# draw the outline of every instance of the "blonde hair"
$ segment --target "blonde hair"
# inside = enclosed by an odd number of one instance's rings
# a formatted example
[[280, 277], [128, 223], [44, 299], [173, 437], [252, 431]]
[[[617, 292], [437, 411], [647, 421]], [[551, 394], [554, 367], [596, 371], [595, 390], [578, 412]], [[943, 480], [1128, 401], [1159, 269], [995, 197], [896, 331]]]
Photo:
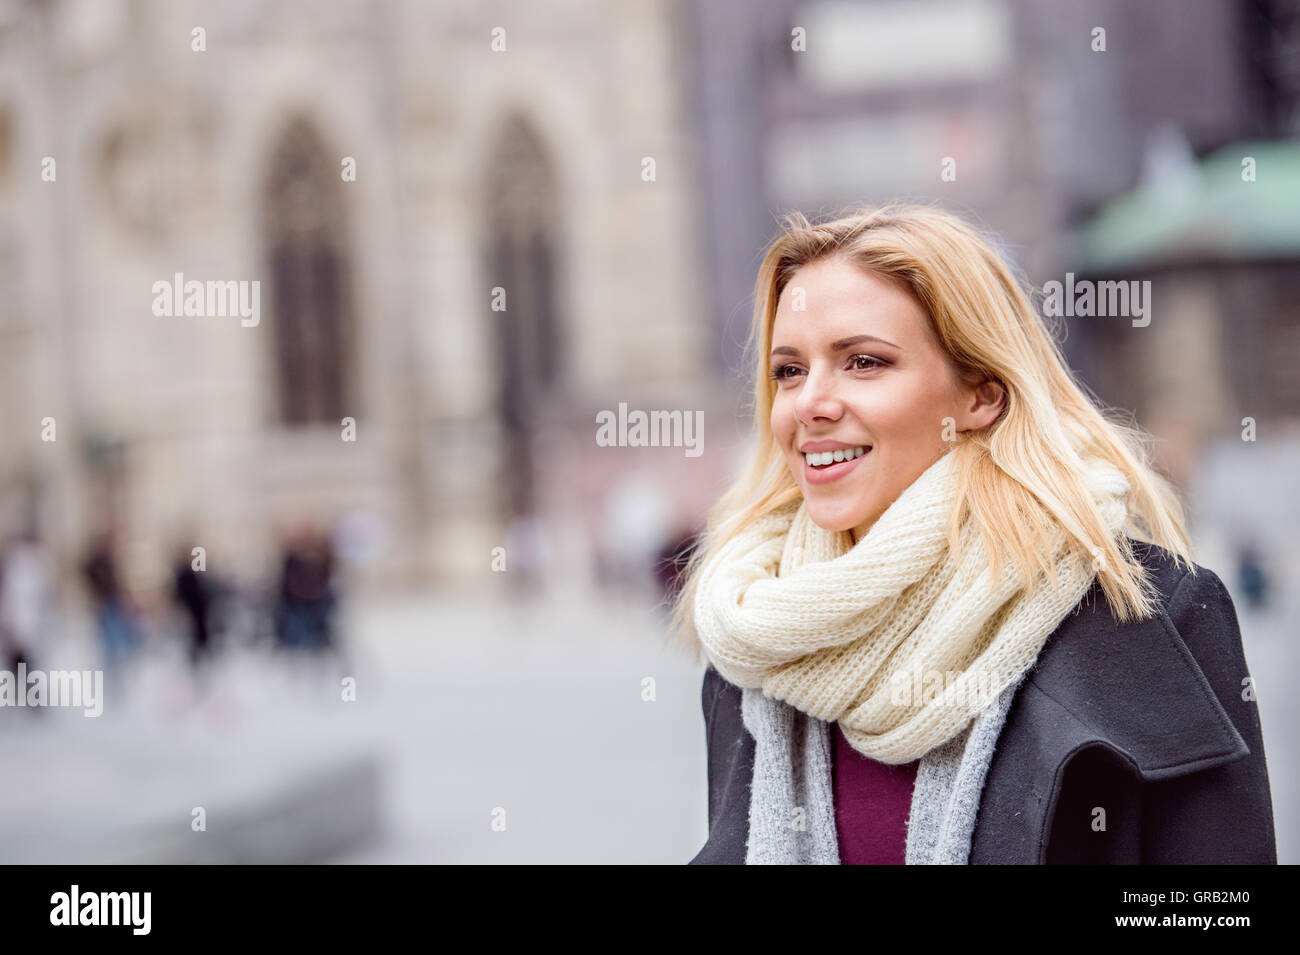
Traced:
[[[779, 295], [800, 267], [837, 255], [867, 271], [902, 282], [927, 312], [934, 337], [960, 379], [974, 383], [993, 378], [1006, 390], [1005, 408], [984, 430], [960, 432], [956, 445], [957, 501], [947, 540], [954, 555], [960, 551], [960, 527], [968, 514], [988, 547], [994, 575], [1007, 559], [1017, 567], [1028, 592], [1036, 587], [1035, 567], [1049, 571], [1042, 535], [1053, 524], [1065, 530], [1068, 551], [1090, 557], [1114, 617], [1121, 622], [1150, 617], [1158, 611], [1157, 596], [1127, 537], [1131, 536], [1164, 548], [1195, 573], [1183, 507], [1172, 485], [1153, 467], [1149, 436], [1126, 413], [1105, 407], [1082, 390], [1021, 283], [989, 243], [962, 219], [933, 207], [899, 204], [861, 210], [815, 225], [797, 211], [784, 216], [782, 233], [767, 250], [758, 275], [750, 340], [755, 370], [754, 451], [748, 467], [711, 509], [706, 530], [687, 567], [672, 617], [672, 632], [701, 658], [693, 617], [699, 567], [750, 523], [802, 497], [768, 426], [776, 384], [766, 370]], [[1070, 434], [1089, 452], [1119, 468], [1130, 482], [1128, 521], [1122, 535], [1112, 535], [1083, 481], [1070, 445]]]

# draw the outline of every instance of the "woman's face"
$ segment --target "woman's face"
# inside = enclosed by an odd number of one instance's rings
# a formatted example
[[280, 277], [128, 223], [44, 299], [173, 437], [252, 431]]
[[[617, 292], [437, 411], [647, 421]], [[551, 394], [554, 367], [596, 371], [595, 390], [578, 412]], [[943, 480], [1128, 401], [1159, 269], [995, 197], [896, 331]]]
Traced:
[[[992, 381], [976, 387], [963, 386], [932, 335], [924, 309], [903, 285], [855, 267], [841, 257], [816, 261], [799, 269], [781, 294], [774, 320], [770, 369], [777, 380], [770, 422], [772, 434], [804, 496], [811, 520], [827, 530], [850, 530], [859, 541], [891, 503], [948, 449], [945, 434], [981, 428], [995, 420], [1002, 407], [1002, 388]], [[807, 452], [839, 452], [840, 461], [809, 463]]]

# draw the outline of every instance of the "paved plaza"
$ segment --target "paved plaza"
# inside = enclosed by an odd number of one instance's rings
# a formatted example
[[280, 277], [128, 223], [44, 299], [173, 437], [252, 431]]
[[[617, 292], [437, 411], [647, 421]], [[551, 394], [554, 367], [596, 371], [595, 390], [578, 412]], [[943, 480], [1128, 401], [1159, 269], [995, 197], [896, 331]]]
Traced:
[[[262, 648], [237, 648], [223, 658], [205, 695], [197, 696], [177, 650], [154, 647], [97, 719], [76, 710], [0, 711], [0, 757], [6, 770], [0, 804], [0, 862], [32, 862], [651, 863], [679, 864], [690, 859], [705, 839], [707, 799], [699, 666], [663, 645], [663, 615], [642, 600], [586, 596], [523, 602], [491, 597], [421, 597], [346, 606], [347, 658], [338, 662], [279, 658]], [[1297, 818], [1300, 706], [1290, 685], [1300, 661], [1294, 624], [1241, 611], [1248, 661], [1256, 680], [1273, 785], [1280, 860], [1300, 862]], [[52, 650], [47, 669], [98, 665], [89, 634], [74, 626]], [[355, 679], [355, 702], [341, 698], [348, 677]], [[654, 701], [642, 699], [645, 678], [654, 678]], [[207, 828], [195, 832], [196, 810], [201, 810]]]

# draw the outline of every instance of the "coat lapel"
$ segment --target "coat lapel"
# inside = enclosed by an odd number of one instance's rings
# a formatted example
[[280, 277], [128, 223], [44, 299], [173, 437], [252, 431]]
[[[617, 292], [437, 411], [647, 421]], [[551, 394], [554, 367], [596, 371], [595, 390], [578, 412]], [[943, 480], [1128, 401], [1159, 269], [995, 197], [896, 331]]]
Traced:
[[1144, 781], [1163, 780], [1245, 758], [1250, 753], [1167, 614], [1124, 625], [1116, 625], [1097, 583], [1048, 640], [1013, 703], [986, 780], [971, 850], [971, 863], [1041, 864], [1066, 765], [1081, 750], [1094, 746], [1107, 747], [1133, 767]]

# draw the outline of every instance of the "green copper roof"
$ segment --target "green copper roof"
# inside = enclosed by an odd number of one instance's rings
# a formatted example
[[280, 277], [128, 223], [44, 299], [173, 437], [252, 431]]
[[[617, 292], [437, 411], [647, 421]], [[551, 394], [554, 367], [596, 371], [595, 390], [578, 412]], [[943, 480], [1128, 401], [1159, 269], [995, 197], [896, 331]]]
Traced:
[[[1223, 148], [1195, 165], [1183, 191], [1142, 188], [1111, 202], [1082, 227], [1079, 236], [1082, 269], [1093, 272], [1109, 269], [1205, 260], [1239, 261], [1300, 256], [1300, 142], [1261, 142], [1240, 143]], [[1243, 181], [1243, 161], [1247, 156], [1255, 159], [1254, 181]]]

